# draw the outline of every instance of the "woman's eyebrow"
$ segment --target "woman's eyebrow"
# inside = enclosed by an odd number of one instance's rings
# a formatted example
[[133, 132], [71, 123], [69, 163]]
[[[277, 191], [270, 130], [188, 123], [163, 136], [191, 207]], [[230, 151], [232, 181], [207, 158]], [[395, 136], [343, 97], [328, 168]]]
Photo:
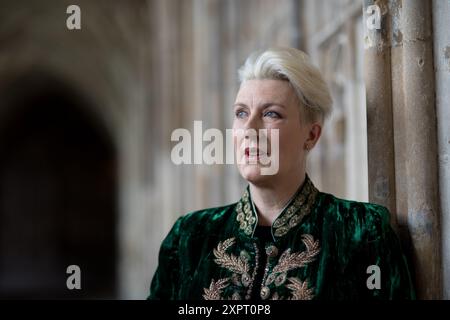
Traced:
[[233, 103], [233, 108], [238, 107], [243, 107], [248, 108], [248, 106], [243, 103], [235, 103], [234, 105]]
[[269, 103], [265, 103], [261, 105], [261, 109], [262, 108], [264, 109], [269, 107], [272, 106], [278, 106], [285, 109], [286, 107], [282, 104], [274, 102], [267, 102]]
[[[264, 103], [258, 106], [260, 107], [258, 108], [265, 109], [271, 106], [278, 106], [285, 109], [286, 107], [282, 104], [274, 102], [266, 102], [268, 103]], [[243, 107], [248, 108], [248, 106], [246, 104], [242, 103], [237, 103], [232, 106], [234, 107]]]

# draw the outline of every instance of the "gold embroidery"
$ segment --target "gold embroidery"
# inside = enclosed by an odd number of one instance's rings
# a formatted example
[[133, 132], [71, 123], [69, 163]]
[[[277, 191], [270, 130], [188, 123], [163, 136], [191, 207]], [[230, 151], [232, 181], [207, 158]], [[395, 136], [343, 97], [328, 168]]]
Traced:
[[308, 282], [306, 281], [303, 282], [297, 278], [293, 277], [287, 279], [291, 282], [285, 286], [291, 290], [292, 296], [287, 299], [292, 300], [310, 300], [314, 297], [313, 292], [314, 292], [314, 288], [308, 288]]
[[228, 280], [229, 282], [229, 278], [225, 278], [223, 279], [219, 279], [216, 283], [213, 279], [208, 289], [204, 287], [204, 291], [203, 298], [206, 300], [221, 300], [222, 298], [221, 299], [222, 290], [228, 286], [229, 285]]
[[276, 286], [280, 286], [284, 284], [286, 280], [287, 275], [286, 273], [282, 273], [280, 274], [276, 277], [274, 281]]
[[241, 200], [236, 207], [237, 215], [236, 219], [239, 223], [240, 230], [241, 228], [247, 236], [251, 235], [254, 229], [254, 226], [256, 222], [256, 218], [250, 205], [249, 198], [249, 194], [248, 190], [246, 190]]
[[302, 240], [306, 247], [306, 251], [299, 252], [295, 253], [291, 253], [291, 248], [287, 249], [280, 257], [278, 264], [274, 268], [272, 272], [273, 274], [280, 273], [284, 273], [296, 268], [302, 267], [309, 263], [313, 261], [316, 255], [320, 252], [319, 241], [315, 241], [311, 235], [302, 235]]
[[[272, 299], [282, 299], [277, 292], [271, 293], [269, 286], [273, 284], [277, 287], [284, 285], [291, 290], [292, 294], [288, 299], [312, 299], [314, 288], [308, 288], [308, 282], [293, 278], [287, 278], [287, 272], [304, 266], [313, 261], [320, 251], [319, 242], [314, 240], [311, 235], [303, 235], [302, 240], [306, 247], [305, 251], [294, 253], [289, 249], [283, 252], [273, 270], [269, 273], [270, 260], [279, 254], [276, 247], [266, 248], [268, 257], [262, 281], [260, 294], [263, 299], [268, 299], [272, 294]], [[235, 244], [235, 238], [230, 238], [218, 244], [217, 248], [213, 250], [214, 260], [218, 265], [229, 270], [233, 273], [229, 278], [220, 279], [216, 281], [212, 280], [209, 288], [204, 288], [204, 299], [222, 299], [223, 290], [229, 286], [230, 279], [233, 286], [247, 288], [245, 299], [250, 299], [259, 261], [259, 252], [255, 243], [255, 266], [250, 277], [250, 258], [248, 252], [242, 251], [238, 257], [226, 251]], [[273, 222], [272, 230], [274, 237], [282, 237], [299, 224], [308, 213], [309, 215], [319, 192], [306, 174], [305, 182], [301, 189], [280, 216]], [[248, 188], [235, 208], [237, 214], [236, 219], [242, 232], [250, 237], [254, 231], [257, 219], [256, 213], [252, 208]], [[236, 299], [241, 298], [240, 292], [235, 292], [228, 299]]]
[[[255, 259], [255, 266], [252, 277], [250, 277], [249, 270], [249, 254], [244, 250], [241, 252], [239, 257], [226, 252], [235, 242], [235, 238], [230, 238], [222, 242], [219, 242], [218, 247], [212, 251], [215, 257], [215, 262], [220, 266], [234, 272], [230, 277], [221, 279], [216, 282], [212, 279], [209, 289], [205, 288], [203, 297], [208, 300], [218, 300], [223, 299], [222, 294], [222, 290], [228, 286], [230, 280], [236, 286], [242, 286], [248, 288], [246, 298], [248, 301], [250, 298], [254, 280], [256, 276], [256, 271], [258, 267], [259, 256], [259, 252], [256, 245], [254, 245], [256, 254]], [[241, 297], [238, 292], [234, 292], [231, 297], [232, 300], [240, 299]]]
[[264, 300], [266, 300], [270, 295], [270, 289], [267, 285], [265, 286], [263, 285], [268, 274], [270, 263], [270, 256], [268, 252], [269, 251], [266, 247], [266, 254], [268, 257], [266, 261], [266, 265], [264, 271], [264, 273], [261, 284], [262, 287], [260, 291], [260, 297]]
[[248, 262], [243, 258], [232, 255], [226, 253], [226, 250], [230, 247], [235, 243], [235, 238], [230, 238], [218, 244], [217, 249], [213, 249], [213, 253], [216, 258], [214, 261], [221, 266], [239, 274], [248, 276], [249, 266]]
[[263, 286], [260, 292], [260, 295], [263, 300], [265, 300], [269, 297], [270, 293], [270, 289], [268, 287], [264, 286], [264, 288]]
[[[299, 224], [303, 219], [310, 212], [318, 193], [312, 182], [306, 174], [304, 185], [285, 210], [274, 222], [272, 226], [274, 237], [281, 237], [288, 233], [293, 228]], [[255, 228], [257, 219], [256, 214], [252, 208], [250, 197], [248, 189], [246, 189], [241, 199], [236, 206], [236, 219], [239, 224], [239, 228], [248, 236], [252, 235]]]
[[[294, 201], [293, 205], [283, 214], [274, 222], [273, 226], [275, 230], [274, 233], [275, 236], [280, 237], [284, 236], [290, 230], [299, 224], [302, 220], [310, 211], [315, 201], [318, 191], [314, 187], [309, 179], [304, 188], [304, 193], [302, 192]], [[309, 194], [306, 202], [305, 200], [305, 194]]]
[[272, 258], [277, 256], [278, 254], [278, 248], [275, 246], [273, 245], [269, 245], [271, 246], [266, 247], [266, 253], [269, 258]]
[[254, 282], [256, 277], [257, 269], [258, 271], [259, 261], [259, 251], [258, 247], [255, 242], [253, 245], [255, 252], [255, 266], [253, 270], [253, 273], [251, 282], [247, 291], [246, 297], [246, 300], [250, 300]]
[[[301, 252], [291, 253], [291, 249], [287, 249], [280, 257], [278, 262], [269, 274], [269, 258], [273, 259], [276, 255], [277, 248], [273, 246], [266, 247], [266, 252], [268, 259], [264, 272], [260, 293], [261, 299], [267, 299], [271, 296], [271, 291], [269, 287], [273, 282], [276, 287], [284, 285], [291, 291], [291, 296], [287, 299], [296, 300], [309, 300], [313, 298], [314, 288], [308, 288], [308, 281], [303, 281], [294, 277], [287, 278], [287, 272], [297, 268], [303, 267], [314, 260], [320, 251], [319, 241], [315, 241], [311, 235], [306, 234], [302, 236], [302, 240], [307, 250]], [[249, 256], [247, 252], [243, 250], [238, 257], [232, 254], [228, 254], [227, 250], [235, 244], [235, 238], [230, 238], [220, 243], [213, 251], [215, 258], [215, 262], [220, 266], [234, 272], [230, 277], [217, 280], [212, 280], [209, 288], [204, 288], [203, 298], [207, 300], [220, 300], [225, 299], [223, 296], [223, 290], [229, 286], [230, 280], [235, 286], [248, 288], [245, 299], [250, 300], [252, 290], [258, 267], [259, 257], [259, 252], [255, 243], [255, 266], [251, 278], [249, 274], [250, 267], [249, 262]], [[241, 295], [236, 291], [227, 299], [241, 299]], [[283, 299], [277, 292], [273, 292], [271, 299]]]
[[[269, 290], [268, 286], [274, 283], [276, 287], [282, 286], [288, 279], [289, 283], [285, 286], [291, 290], [292, 294], [288, 299], [295, 300], [309, 300], [313, 298], [314, 288], [308, 288], [308, 281], [301, 282], [298, 278], [293, 277], [287, 278], [287, 272], [297, 268], [303, 267], [314, 260], [320, 251], [319, 241], [314, 241], [314, 238], [310, 235], [302, 235], [302, 240], [307, 250], [300, 252], [292, 253], [290, 248], [283, 252], [279, 259], [277, 265], [273, 268], [272, 272], [267, 275], [267, 269], [263, 278], [264, 287], [268, 292]], [[263, 299], [267, 299], [269, 295], [266, 291], [263, 298], [263, 292], [261, 292], [261, 296]], [[274, 294], [271, 299], [283, 299]]]

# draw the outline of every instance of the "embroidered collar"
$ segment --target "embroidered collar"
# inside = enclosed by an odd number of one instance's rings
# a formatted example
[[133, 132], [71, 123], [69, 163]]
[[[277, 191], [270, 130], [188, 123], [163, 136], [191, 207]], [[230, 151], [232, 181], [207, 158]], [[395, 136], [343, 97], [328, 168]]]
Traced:
[[[292, 228], [296, 227], [311, 210], [316, 198], [318, 191], [315, 187], [312, 182], [306, 174], [304, 183], [302, 185], [273, 223], [271, 229], [275, 241], [288, 233]], [[252, 237], [256, 228], [258, 219], [257, 213], [250, 196], [249, 187], [247, 187], [241, 199], [237, 204], [235, 209], [237, 214], [236, 218], [240, 231], [244, 233], [247, 236]]]

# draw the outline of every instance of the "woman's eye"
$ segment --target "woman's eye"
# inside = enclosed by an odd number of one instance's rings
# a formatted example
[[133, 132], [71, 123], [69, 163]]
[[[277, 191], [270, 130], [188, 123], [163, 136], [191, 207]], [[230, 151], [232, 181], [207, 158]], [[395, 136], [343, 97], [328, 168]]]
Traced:
[[247, 116], [247, 112], [245, 111], [240, 110], [242, 111], [237, 111], [235, 114], [237, 118], [245, 118]]
[[281, 118], [279, 114], [277, 112], [273, 111], [269, 111], [264, 114], [265, 117], [274, 118]]

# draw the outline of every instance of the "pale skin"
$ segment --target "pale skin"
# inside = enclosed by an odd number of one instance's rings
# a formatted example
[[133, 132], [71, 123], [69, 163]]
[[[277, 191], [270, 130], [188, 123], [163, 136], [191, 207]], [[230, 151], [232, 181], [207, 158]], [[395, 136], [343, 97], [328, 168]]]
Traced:
[[[320, 122], [306, 120], [300, 109], [300, 103], [293, 88], [288, 81], [263, 79], [264, 80], [245, 80], [241, 85], [234, 104], [234, 114], [233, 129], [253, 130], [268, 129], [268, 154], [270, 154], [270, 129], [279, 129], [279, 171], [274, 175], [260, 175], [261, 164], [238, 163], [238, 169], [242, 177], [248, 181], [251, 195], [258, 213], [258, 225], [271, 226], [277, 217], [305, 179], [307, 154], [316, 144], [321, 135], [322, 127]], [[237, 157], [245, 157], [244, 140], [249, 136], [241, 135], [235, 135], [235, 147]]]

